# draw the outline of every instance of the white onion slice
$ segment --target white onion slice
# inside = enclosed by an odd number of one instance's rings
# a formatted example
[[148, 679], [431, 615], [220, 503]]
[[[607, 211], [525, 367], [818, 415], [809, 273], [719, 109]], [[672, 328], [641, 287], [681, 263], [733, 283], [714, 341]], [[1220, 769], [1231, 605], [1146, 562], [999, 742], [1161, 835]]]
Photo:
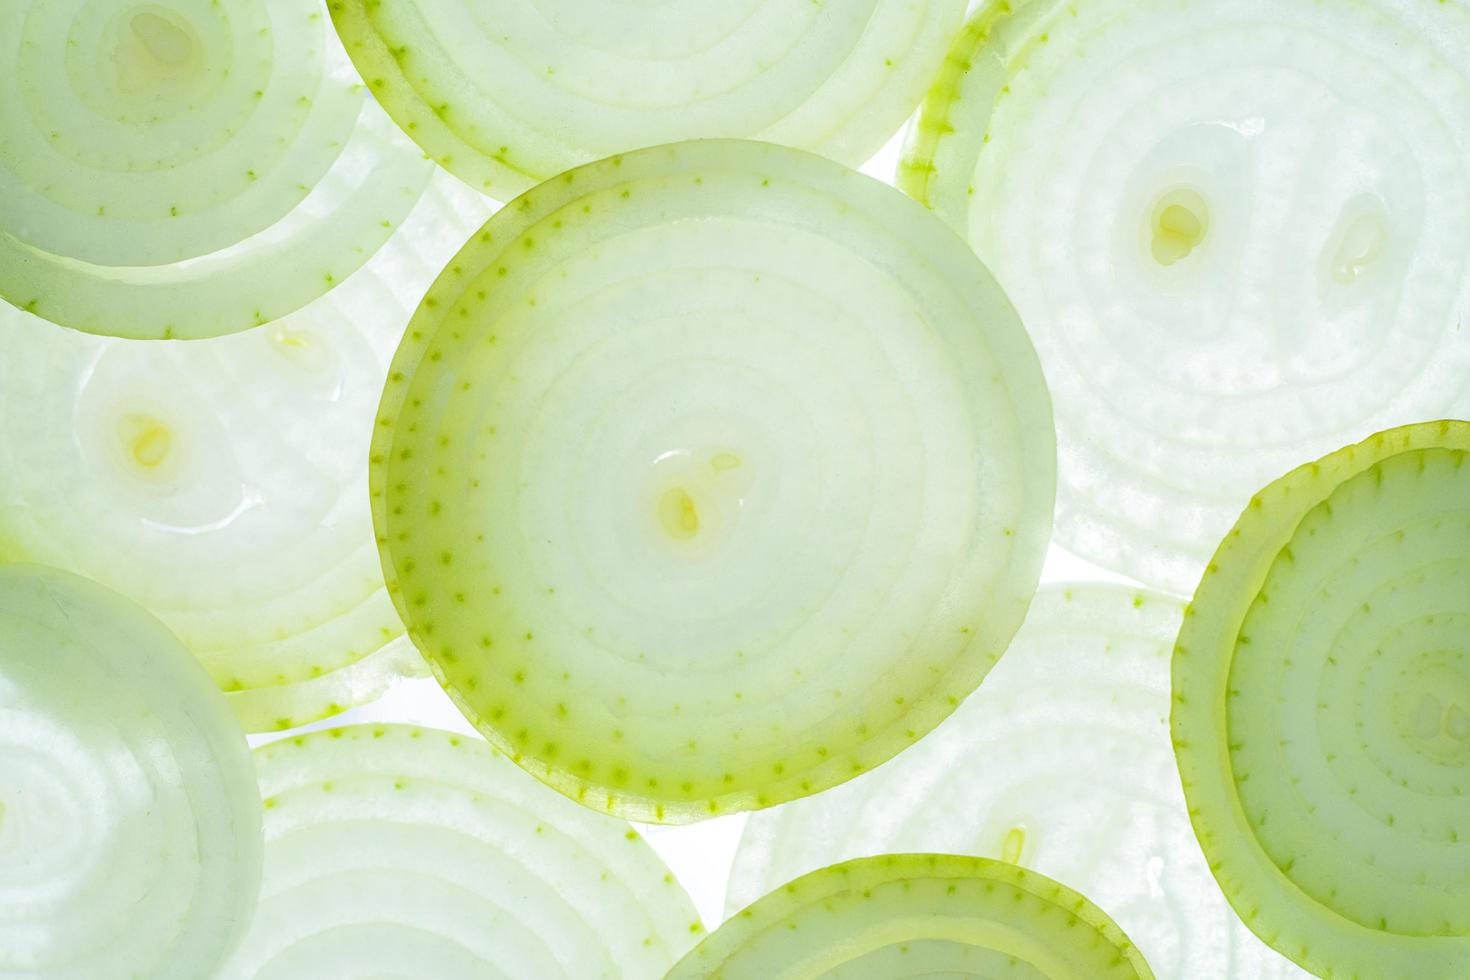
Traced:
[[1187, 817], [1168, 737], [1169, 655], [1181, 617], [1181, 605], [1162, 595], [1110, 585], [1045, 586], [1038, 594], [1023, 628], [982, 687], [926, 739], [875, 771], [826, 793], [751, 816], [729, 880], [727, 910], [731, 913], [788, 878], [840, 860], [890, 851], [946, 851], [1004, 859], [1066, 882], [1099, 903], [1135, 942], [1161, 980], [1295, 979], [1306, 976], [1251, 935], [1222, 898], [1202, 858]]
[[296, 310], [348, 277], [390, 237], [421, 194], [433, 168], [367, 95], [332, 30], [322, 0], [9, 0], [0, 11], [0, 296], [23, 309], [77, 330], [133, 338], [202, 338], [243, 330]]
[[0, 564], [0, 976], [53, 980], [93, 980], [103, 977], [191, 980], [210, 976], [242, 935], [256, 899], [261, 869], [261, 815], [254, 772], [244, 736], [221, 695], [189, 653], [158, 621], [124, 597], [71, 574], [35, 565]]
[[657, 980], [704, 932], [688, 897], [645, 841], [626, 822], [590, 811], [548, 790], [472, 736], [398, 725], [359, 725], [277, 741], [256, 750], [265, 810], [266, 860], [260, 901], [254, 925], [220, 980], [293, 980], [304, 977], [431, 977], [435, 980], [479, 980], [488, 976], [532, 980]]
[[423, 671], [386, 594], [373, 538], [364, 477], [372, 412], [404, 321], [439, 266], [487, 213], [483, 201], [442, 173], [391, 242], [345, 284], [293, 315], [241, 335], [191, 342], [131, 341], [85, 336], [0, 304], [0, 559], [43, 561], [87, 575], [130, 596], [162, 619], [197, 655], [224, 689], [247, 729], [287, 728], [375, 697], [396, 675]]
[[1470, 5], [1426, 0], [1092, 0], [1021, 0], [987, 5], [955, 48], [925, 108], [900, 183], [966, 235], [1014, 300], [1038, 348], [1055, 401], [1059, 441], [1058, 542], [1085, 558], [1178, 594], [1191, 593], [1215, 545], [1255, 490], [1298, 464], [1393, 425], [1470, 413], [1470, 58]]
[[1153, 980], [1154, 974], [1138, 949], [1104, 911], [1078, 892], [1041, 874], [1001, 861], [949, 854], [913, 853], [860, 858], [817, 870], [782, 885], [726, 921], [672, 970], [667, 980], [936, 980], [940, 978], [1003, 978], [1007, 980]]
[[590, 806], [653, 822], [685, 822], [820, 791], [885, 760], [929, 730], [978, 684], [1019, 625], [1039, 574], [1052, 507], [1053, 443], [1045, 386], [1019, 321], [980, 263], [939, 221], [893, 189], [810, 153], [754, 142], [709, 139], [617, 155], [553, 179], [498, 213], [450, 264], [417, 311], [391, 370], [375, 433], [370, 481], [386, 576], [409, 630], [469, 719], [528, 770]]
[[632, 4], [616, 0], [548, 4], [532, 0], [334, 0], [328, 5], [347, 49], [377, 99], [430, 156], [482, 192], [504, 200], [567, 168], [630, 149], [698, 137], [750, 137], [810, 149], [855, 166], [879, 149], [918, 105], [963, 17], [965, 0], [826, 0], [821, 4], [779, 0], [699, 0]]

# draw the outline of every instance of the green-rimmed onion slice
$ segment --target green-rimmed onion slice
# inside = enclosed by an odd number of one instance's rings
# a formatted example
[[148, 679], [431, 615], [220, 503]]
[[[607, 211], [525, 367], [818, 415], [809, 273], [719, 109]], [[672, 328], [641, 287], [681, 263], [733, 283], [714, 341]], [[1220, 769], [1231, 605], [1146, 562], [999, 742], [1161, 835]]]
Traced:
[[919, 103], [963, 17], [964, 0], [829, 0], [823, 3], [793, 3], [788, 0], [681, 0], [676, 4], [596, 0], [551, 4], [528, 0], [332, 0], [328, 5], [348, 51], [377, 99], [431, 157], [478, 189], [503, 201], [570, 167], [628, 149], [698, 137], [749, 137], [806, 148], [856, 166], [878, 149]]
[[1258, 493], [1219, 547], [1186, 617], [1174, 653], [1172, 727], [1179, 768], [1198, 839], [1225, 894], [1250, 927], [1266, 941], [1319, 975], [1444, 980], [1470, 975], [1470, 422], [1445, 421], [1390, 430], [1295, 470]]
[[498, 213], [450, 264], [417, 311], [390, 373], [373, 442], [370, 482], [386, 577], [412, 636], [470, 720], [527, 769], [590, 806], [653, 822], [683, 822], [814, 793], [880, 763], [928, 731], [976, 686], [1019, 626], [1039, 574], [1052, 508], [1053, 448], [1046, 390], [1028, 340], [1004, 296], [961, 241], [904, 195], [820, 157], [771, 144], [713, 139], [653, 148], [599, 162], [548, 181]]
[[896, 851], [968, 853], [1008, 861], [1066, 882], [1099, 903], [1131, 937], [1161, 980], [1284, 980], [1305, 975], [1248, 933], [1222, 898], [1198, 850], [1179, 788], [1168, 732], [1169, 657], [1181, 617], [1181, 604], [1168, 597], [1115, 584], [1048, 585], [1039, 591], [1014, 642], [981, 687], [928, 737], [878, 769], [830, 791], [750, 816], [730, 878], [726, 907], [731, 913], [792, 877], [845, 859]]
[[966, 234], [1016, 304], [1037, 346], [1055, 401], [1059, 442], [1058, 542], [1081, 556], [1182, 595], [1192, 589], [1214, 546], [1254, 490], [1295, 465], [1394, 424], [1470, 415], [1470, 332], [1461, 327], [1470, 293], [1470, 5], [1432, 0], [1089, 0], [1015, 0], [987, 5], [956, 46], [927, 102], [900, 177], [902, 186]]
[[0, 560], [31, 560], [66, 567], [125, 593], [165, 621], [205, 664], [249, 730], [270, 730], [303, 723], [376, 696], [396, 675], [423, 671], [385, 591], [373, 537], [365, 480], [372, 415], [390, 355], [413, 306], [442, 263], [486, 214], [485, 204], [447, 175], [440, 176], [393, 240], [347, 283], [295, 314], [248, 333], [195, 342], [145, 342], [93, 337], [66, 330], [0, 304]]
[[706, 938], [671, 971], [667, 980], [803, 980], [821, 978], [859, 980], [962, 976], [1036, 980], [1153, 980], [1146, 960], [1108, 916], [1084, 896], [1047, 877], [1004, 862], [975, 857], [916, 853], [861, 858], [814, 871], [778, 888], [736, 914]]
[[99, 977], [196, 980], [213, 972], [243, 933], [256, 899], [261, 869], [261, 815], [254, 773], [243, 733], [208, 676], [161, 623], [122, 596], [68, 573], [33, 565], [0, 564], [0, 975], [38, 980], [94, 980]]
[[265, 806], [266, 867], [255, 922], [221, 980], [294, 980], [301, 977], [394, 976], [462, 980], [498, 977], [532, 980], [657, 980], [704, 932], [688, 897], [646, 842], [624, 821], [589, 811], [544, 788], [475, 737], [415, 727], [363, 725], [329, 730], [276, 742], [255, 750]]
[[378, 249], [409, 212], [433, 169], [365, 93], [318, 0], [11, 0], [0, 7], [0, 277], [0, 296], [23, 309], [81, 331], [134, 338], [202, 338], [238, 331], [296, 310], [344, 279]]

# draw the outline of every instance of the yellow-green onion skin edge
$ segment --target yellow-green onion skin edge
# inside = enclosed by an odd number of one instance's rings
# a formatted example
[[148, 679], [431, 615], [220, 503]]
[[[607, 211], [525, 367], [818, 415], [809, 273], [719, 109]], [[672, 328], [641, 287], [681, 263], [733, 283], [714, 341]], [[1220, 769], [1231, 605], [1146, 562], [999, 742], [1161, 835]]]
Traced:
[[[1470, 715], [1470, 494], [1470, 423], [1448, 419], [1390, 429], [1292, 471], [1256, 495], [1215, 554], [1186, 613], [1172, 661], [1171, 735], [1194, 829], [1217, 881], [1243, 921], [1263, 940], [1314, 973], [1329, 978], [1445, 980], [1470, 976]], [[1300, 603], [1291, 579], [1315, 574], [1323, 544], [1348, 537], [1355, 548], [1323, 577], [1309, 578], [1310, 598]], [[1307, 662], [1312, 685], [1281, 685], [1281, 673]], [[1272, 637], [1268, 616], [1297, 617], [1290, 638]], [[1335, 612], [1328, 645], [1312, 645], [1308, 631]], [[1366, 512], [1378, 519], [1363, 526], [1334, 526]], [[1387, 614], [1395, 625], [1385, 633], [1373, 617]], [[1295, 760], [1319, 767], [1309, 773], [1292, 767]], [[1355, 576], [1374, 588], [1352, 592]]]
[[667, 980], [806, 980], [819, 977], [860, 979], [907, 976], [974, 976], [1060, 980], [1153, 980], [1153, 974], [1140, 952], [1104, 911], [1076, 891], [1043, 875], [1001, 861], [967, 856], [919, 853], [882, 855], [848, 861], [815, 871], [787, 883], [737, 913], [694, 948], [669, 974]]

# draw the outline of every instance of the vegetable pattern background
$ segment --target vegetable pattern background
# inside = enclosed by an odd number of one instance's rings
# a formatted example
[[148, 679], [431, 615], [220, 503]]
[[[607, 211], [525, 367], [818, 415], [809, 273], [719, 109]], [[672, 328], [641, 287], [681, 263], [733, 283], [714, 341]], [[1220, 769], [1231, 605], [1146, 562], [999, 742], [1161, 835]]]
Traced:
[[1464, 980], [1470, 976], [1470, 104], [1470, 0], [0, 0], [0, 979], [97, 980], [889, 978], [955, 976], [1080, 980]]

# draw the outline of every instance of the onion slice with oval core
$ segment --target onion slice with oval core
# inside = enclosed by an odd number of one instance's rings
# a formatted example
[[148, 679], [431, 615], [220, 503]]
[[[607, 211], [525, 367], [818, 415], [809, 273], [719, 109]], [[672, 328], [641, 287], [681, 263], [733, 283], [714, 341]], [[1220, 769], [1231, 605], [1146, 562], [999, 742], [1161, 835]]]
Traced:
[[1054, 459], [1049, 406], [1036, 358], [1009, 303], [965, 245], [931, 215], [894, 190], [815, 155], [769, 144], [710, 139], [614, 156], [555, 178], [500, 211], [450, 264], [418, 309], [390, 372], [371, 451], [370, 486], [387, 581], [412, 636], [470, 720], [525, 768], [590, 806], [653, 822], [684, 822], [817, 792], [882, 762], [932, 728], [977, 685], [1018, 628], [1038, 578], [1050, 524]]
[[1219, 539], [1256, 489], [1299, 463], [1391, 426], [1470, 413], [1470, 136], [1470, 6], [1459, 0], [1089, 0], [1014, 0], [986, 5], [966, 29], [929, 96], [899, 174], [900, 185], [966, 236], [1015, 302], [1038, 350], [1054, 399], [1059, 436], [1057, 543], [1082, 557], [1174, 593], [1188, 595]]

